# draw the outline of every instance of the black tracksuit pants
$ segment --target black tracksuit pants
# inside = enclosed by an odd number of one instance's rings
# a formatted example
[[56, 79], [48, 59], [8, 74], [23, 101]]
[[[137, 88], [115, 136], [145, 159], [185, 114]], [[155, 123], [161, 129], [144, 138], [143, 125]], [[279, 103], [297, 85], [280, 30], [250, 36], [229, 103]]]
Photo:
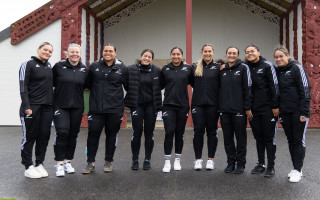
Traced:
[[273, 167], [274, 165], [276, 149], [276, 135], [278, 126], [277, 125], [277, 118], [274, 117], [272, 112], [270, 108], [270, 111], [261, 114], [253, 113], [253, 118], [249, 122], [252, 129], [253, 134], [256, 141], [256, 145], [258, 157], [258, 160], [259, 164], [265, 164], [265, 149], [267, 153], [268, 167]]
[[74, 156], [78, 135], [79, 132], [84, 109], [82, 108], [54, 108], [54, 118], [55, 134], [54, 147], [55, 159], [56, 161], [71, 160], [75, 157]]
[[183, 109], [183, 108], [175, 110], [168, 109], [164, 108], [162, 112], [162, 116], [164, 124], [165, 131], [165, 135], [164, 148], [165, 155], [171, 155], [173, 146], [173, 137], [175, 137], [175, 152], [176, 154], [180, 154], [182, 153], [183, 145], [184, 140], [183, 137], [185, 130], [186, 123], [188, 116], [189, 109]]
[[22, 164], [25, 165], [26, 169], [33, 164], [32, 158], [32, 154], [34, 143], [36, 143], [35, 149], [35, 153], [36, 161], [35, 159], [36, 167], [44, 162], [49, 139], [50, 139], [51, 128], [51, 124], [53, 119], [53, 107], [49, 105], [37, 105], [33, 104], [35, 105], [31, 105], [32, 113], [31, 115], [24, 114], [20, 117], [22, 125], [23, 133], [23, 139], [21, 145], [21, 150]]
[[138, 160], [141, 143], [141, 139], [143, 130], [144, 130], [145, 140], [145, 160], [150, 160], [154, 145], [154, 131], [157, 114], [154, 109], [152, 101], [151, 103], [141, 104], [140, 104], [135, 108], [131, 108], [131, 113], [132, 127], [133, 131], [131, 140], [132, 160]]
[[280, 115], [280, 119], [279, 120], [282, 125], [288, 141], [290, 153], [294, 169], [301, 171], [302, 168], [305, 155], [305, 137], [308, 124], [309, 120], [309, 117], [306, 122], [301, 122], [300, 119], [300, 114], [298, 113], [286, 113]]
[[[220, 116], [221, 124], [223, 132], [225, 149], [227, 156], [227, 163], [229, 164], [233, 164], [237, 163], [237, 165], [241, 166], [245, 166], [246, 162], [246, 156], [247, 136], [246, 127], [247, 123], [247, 119], [245, 114], [243, 113], [220, 113]], [[234, 135], [235, 135], [237, 143], [235, 146], [234, 139]]]
[[218, 138], [218, 131], [217, 133], [219, 115], [217, 106], [193, 106], [191, 111], [192, 115], [193, 122], [194, 128], [193, 145], [196, 159], [201, 159], [202, 157], [202, 151], [203, 149], [204, 137], [205, 130], [206, 128], [207, 136], [208, 158], [214, 158], [217, 146]]
[[119, 131], [123, 116], [123, 112], [119, 113], [101, 113], [103, 114], [94, 113], [88, 114], [88, 127], [87, 150], [87, 162], [95, 162], [95, 159], [99, 144], [100, 137], [103, 127], [105, 128], [106, 139], [105, 144], [105, 161], [112, 162], [117, 143], [117, 135]]

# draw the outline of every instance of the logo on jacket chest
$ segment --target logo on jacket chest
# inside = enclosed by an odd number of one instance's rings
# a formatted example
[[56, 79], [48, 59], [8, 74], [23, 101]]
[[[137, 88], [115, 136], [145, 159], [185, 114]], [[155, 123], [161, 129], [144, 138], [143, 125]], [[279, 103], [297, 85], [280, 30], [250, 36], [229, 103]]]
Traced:
[[118, 74], [122, 74], [121, 71], [121, 69], [119, 69], [114, 73]]
[[233, 74], [236, 75], [240, 75], [240, 71], [237, 71]]
[[291, 75], [291, 71], [287, 71], [285, 74], [286, 76], [289, 75], [287, 76]]
[[180, 70], [184, 71], [188, 71], [188, 68], [186, 67], [184, 67]]
[[262, 74], [263, 73], [263, 69], [259, 69], [256, 73], [258, 74]]

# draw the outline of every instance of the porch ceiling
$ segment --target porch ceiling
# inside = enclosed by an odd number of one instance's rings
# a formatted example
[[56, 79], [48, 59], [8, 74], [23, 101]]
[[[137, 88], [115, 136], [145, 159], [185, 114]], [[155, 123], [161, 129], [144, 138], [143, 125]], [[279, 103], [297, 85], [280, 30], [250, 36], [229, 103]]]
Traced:
[[[104, 21], [122, 10], [140, 0], [88, 0], [85, 4], [88, 6], [89, 10], [96, 14], [97, 17]], [[263, 8], [280, 17], [287, 12], [288, 9], [294, 4], [296, 0], [248, 0], [251, 2]]]

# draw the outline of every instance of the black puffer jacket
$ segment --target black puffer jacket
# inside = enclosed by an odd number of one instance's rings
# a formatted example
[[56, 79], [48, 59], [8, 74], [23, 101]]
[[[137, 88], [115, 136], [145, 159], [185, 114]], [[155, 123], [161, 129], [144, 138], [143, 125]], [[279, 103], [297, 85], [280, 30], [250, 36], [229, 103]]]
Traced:
[[123, 86], [127, 91], [127, 81], [128, 71], [127, 67], [123, 63], [116, 59], [111, 66], [107, 66], [107, 65], [103, 58], [99, 61], [95, 62], [90, 65], [89, 74], [90, 81], [89, 82], [90, 93], [89, 106], [89, 113], [119, 113], [123, 112], [124, 106], [124, 95]]
[[[219, 74], [221, 65], [218, 63], [213, 62], [213, 59], [208, 65], [203, 60], [203, 73], [202, 77], [199, 77], [195, 76], [194, 79], [194, 83], [192, 83], [193, 89], [192, 101], [192, 105], [203, 106], [209, 105], [212, 106], [218, 106], [219, 95]], [[194, 72], [196, 69], [196, 64], [194, 64]]]
[[294, 60], [289, 62], [286, 66], [282, 67], [277, 67], [277, 74], [279, 83], [280, 95], [279, 105], [280, 109], [280, 114], [295, 112], [300, 112], [300, 116], [310, 117], [310, 102], [311, 96], [310, 92], [308, 76], [306, 74], [305, 70], [299, 62]]
[[245, 64], [239, 59], [232, 67], [229, 67], [228, 63], [226, 64], [224, 69], [220, 71], [220, 79], [219, 102], [219, 112], [238, 113], [243, 113], [247, 110], [251, 110], [251, 88], [252, 82], [249, 67]]
[[[141, 89], [140, 85], [141, 77], [140, 78], [141, 72], [140, 74], [141, 64], [139, 63], [134, 65], [130, 65], [128, 68], [128, 90], [125, 99], [125, 105], [130, 108], [134, 108], [138, 106], [139, 96], [140, 91]], [[160, 81], [160, 75], [161, 69], [155, 65], [151, 64], [150, 66], [152, 81], [153, 104], [156, 111], [160, 111], [162, 106], [161, 86]]]
[[271, 109], [278, 108], [279, 106], [278, 102], [279, 94], [278, 80], [277, 78], [276, 71], [272, 63], [268, 61], [264, 58], [260, 56], [259, 61], [255, 63], [247, 62], [250, 69], [252, 81], [252, 94], [253, 98], [252, 107], [252, 111], [255, 113], [264, 113]]

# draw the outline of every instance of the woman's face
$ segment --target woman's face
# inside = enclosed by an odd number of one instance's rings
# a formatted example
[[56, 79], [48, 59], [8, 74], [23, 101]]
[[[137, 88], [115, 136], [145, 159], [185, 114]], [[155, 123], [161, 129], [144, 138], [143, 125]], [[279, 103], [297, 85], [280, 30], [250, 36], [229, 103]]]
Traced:
[[117, 54], [113, 46], [105, 46], [103, 52], [103, 57], [106, 62], [110, 62], [114, 60]]
[[144, 65], [150, 65], [152, 61], [152, 54], [149, 52], [145, 52], [141, 57], [141, 64]]
[[181, 65], [179, 64], [181, 63], [183, 58], [183, 54], [181, 53], [179, 49], [174, 49], [171, 53], [171, 59], [173, 64], [177, 66], [177, 65]]
[[280, 67], [283, 67], [287, 65], [289, 61], [289, 58], [291, 58], [282, 51], [278, 50], [274, 53], [274, 56], [276, 64]]
[[68, 51], [67, 56], [70, 62], [74, 63], [78, 63], [80, 61], [81, 57], [81, 52], [79, 47], [69, 47]]
[[205, 46], [202, 51], [202, 59], [206, 62], [208, 63], [211, 62], [212, 59], [214, 54], [213, 48], [210, 46]]
[[44, 62], [48, 60], [51, 56], [53, 51], [53, 49], [51, 45], [46, 45], [42, 46], [40, 49], [39, 48], [37, 52], [38, 54], [37, 58]]
[[228, 62], [228, 63], [232, 63], [232, 64], [236, 62], [238, 60], [239, 54], [237, 49], [232, 47], [233, 48], [229, 48], [227, 51], [226, 57]]
[[245, 52], [246, 54], [246, 59], [250, 62], [255, 63], [259, 61], [260, 52], [254, 47], [248, 47]]

